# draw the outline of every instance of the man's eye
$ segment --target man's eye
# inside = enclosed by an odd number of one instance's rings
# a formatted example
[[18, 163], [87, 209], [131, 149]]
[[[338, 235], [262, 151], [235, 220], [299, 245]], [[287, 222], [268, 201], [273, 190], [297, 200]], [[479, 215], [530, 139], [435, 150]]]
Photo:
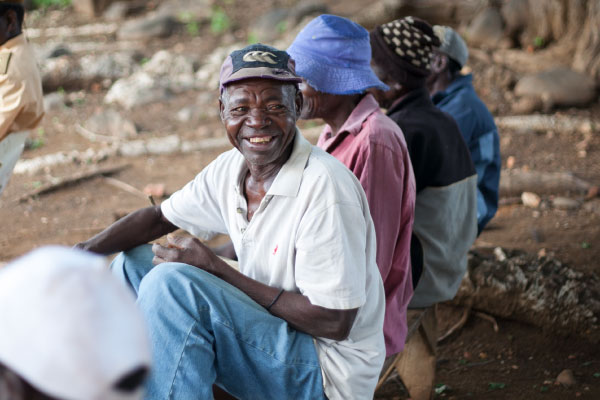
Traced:
[[269, 111], [277, 111], [284, 110], [285, 108], [283, 105], [279, 104], [275, 104], [273, 105], [269, 105], [268, 108]]
[[247, 107], [243, 106], [239, 106], [241, 107], [236, 107], [232, 109], [231, 108], [231, 112], [239, 113], [248, 111], [247, 110]]

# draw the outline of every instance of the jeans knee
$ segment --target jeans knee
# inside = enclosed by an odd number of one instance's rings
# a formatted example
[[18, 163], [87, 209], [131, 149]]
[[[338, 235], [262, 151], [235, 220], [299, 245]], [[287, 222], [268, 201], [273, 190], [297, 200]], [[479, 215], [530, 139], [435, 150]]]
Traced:
[[147, 293], [156, 296], [156, 294], [160, 293], [179, 292], [178, 288], [181, 288], [185, 283], [190, 281], [190, 275], [195, 268], [189, 265], [181, 263], [162, 263], [151, 269], [144, 277], [140, 285], [139, 296]]

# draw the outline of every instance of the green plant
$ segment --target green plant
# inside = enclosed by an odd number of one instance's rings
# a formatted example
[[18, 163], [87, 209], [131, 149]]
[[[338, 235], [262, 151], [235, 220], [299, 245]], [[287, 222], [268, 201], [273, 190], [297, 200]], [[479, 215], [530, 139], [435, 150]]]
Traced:
[[258, 42], [258, 37], [254, 32], [250, 32], [248, 35], [247, 39], [247, 43], [250, 44], [254, 44]]
[[200, 32], [200, 27], [198, 22], [196, 21], [192, 21], [187, 23], [186, 24], [185, 26], [186, 28], [187, 33], [193, 36], [198, 36]]
[[534, 46], [540, 48], [544, 46], [545, 42], [544, 38], [538, 36], [534, 38]]
[[220, 34], [227, 30], [230, 25], [230, 20], [229, 18], [222, 8], [218, 7], [214, 7], [211, 15], [210, 22], [211, 31], [215, 34]]
[[491, 382], [487, 385], [490, 390], [494, 390], [503, 389], [507, 386], [506, 385], [505, 383], [497, 382]]
[[288, 25], [287, 21], [283, 20], [278, 23], [277, 22], [276, 29], [279, 33], [284, 33], [287, 29]]
[[36, 8], [48, 8], [50, 7], [65, 8], [71, 5], [72, 1], [73, 0], [34, 0], [33, 3]]

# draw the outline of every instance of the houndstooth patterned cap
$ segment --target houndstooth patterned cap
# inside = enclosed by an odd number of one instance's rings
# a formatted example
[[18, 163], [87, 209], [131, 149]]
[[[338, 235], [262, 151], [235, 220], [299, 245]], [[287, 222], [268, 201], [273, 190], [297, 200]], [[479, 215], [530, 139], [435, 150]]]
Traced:
[[396, 55], [412, 65], [415, 69], [420, 70], [425, 74], [429, 74], [432, 51], [432, 48], [439, 46], [440, 42], [430, 25], [420, 19], [408, 16], [404, 18], [387, 23], [380, 26], [380, 32], [386, 44]]

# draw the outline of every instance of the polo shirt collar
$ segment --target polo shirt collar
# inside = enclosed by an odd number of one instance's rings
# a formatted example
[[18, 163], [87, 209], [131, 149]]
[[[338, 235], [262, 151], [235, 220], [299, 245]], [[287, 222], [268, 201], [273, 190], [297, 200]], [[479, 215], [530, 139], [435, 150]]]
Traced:
[[290, 157], [280, 170], [268, 191], [266, 195], [276, 195], [290, 197], [296, 197], [298, 193], [306, 165], [310, 154], [312, 150], [312, 146], [302, 135], [297, 126], [292, 151]]
[[[355, 136], [361, 132], [363, 124], [371, 114], [379, 109], [379, 104], [371, 93], [367, 93], [360, 101], [351, 113], [340, 129], [338, 135], [343, 132], [347, 132]], [[331, 128], [328, 124], [324, 130], [325, 137], [331, 137]]]
[[26, 40], [24, 35], [23, 32], [18, 35], [8, 40], [2, 45], [2, 49], [11, 49], [15, 47], [16, 46], [24, 44]]

